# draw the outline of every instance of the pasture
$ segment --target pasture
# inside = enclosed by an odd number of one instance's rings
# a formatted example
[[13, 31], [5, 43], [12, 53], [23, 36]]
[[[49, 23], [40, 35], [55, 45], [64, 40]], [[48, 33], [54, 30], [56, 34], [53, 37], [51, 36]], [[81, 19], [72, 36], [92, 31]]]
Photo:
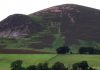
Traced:
[[37, 64], [41, 62], [41, 63], [46, 62], [48, 62], [50, 66], [56, 62], [58, 61], [63, 63], [67, 66], [69, 67], [74, 63], [82, 61], [86, 60], [84, 61], [88, 61], [89, 65], [96, 68], [98, 70], [100, 70], [100, 55], [84, 55], [74, 54], [70, 55], [68, 54], [63, 55], [51, 54], [0, 54], [0, 70], [10, 70], [10, 66], [11, 62], [15, 61], [16, 60], [22, 60], [23, 62], [23, 66], [26, 67], [33, 64]]

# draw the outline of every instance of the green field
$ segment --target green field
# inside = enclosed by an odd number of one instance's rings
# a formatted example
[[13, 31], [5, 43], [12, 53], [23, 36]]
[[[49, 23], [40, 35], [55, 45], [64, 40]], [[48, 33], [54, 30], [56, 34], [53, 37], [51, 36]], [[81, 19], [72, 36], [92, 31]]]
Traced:
[[100, 70], [100, 55], [77, 55], [79, 54], [75, 55], [69, 55], [65, 54], [67, 55], [63, 55], [49, 54], [0, 54], [0, 70], [10, 70], [10, 63], [16, 60], [23, 60], [23, 66], [26, 67], [33, 64], [38, 64], [40, 62], [48, 62], [50, 66], [54, 63], [58, 61], [63, 62], [66, 66], [70, 66], [74, 63], [79, 62], [84, 60], [88, 61], [89, 65], [96, 68], [96, 69]]

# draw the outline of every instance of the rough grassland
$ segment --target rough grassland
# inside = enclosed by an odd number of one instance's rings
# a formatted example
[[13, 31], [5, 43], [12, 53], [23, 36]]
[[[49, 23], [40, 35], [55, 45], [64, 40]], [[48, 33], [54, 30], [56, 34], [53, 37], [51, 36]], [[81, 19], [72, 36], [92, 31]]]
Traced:
[[10, 63], [16, 60], [23, 60], [23, 66], [27, 67], [28, 66], [34, 64], [38, 64], [40, 62], [49, 62], [50, 66], [54, 63], [58, 61], [63, 62], [67, 67], [68, 65], [68, 67], [74, 63], [79, 62], [84, 60], [88, 61], [89, 65], [98, 69], [99, 70], [100, 70], [100, 55], [63, 55], [49, 54], [0, 54], [0, 70], [10, 70]]

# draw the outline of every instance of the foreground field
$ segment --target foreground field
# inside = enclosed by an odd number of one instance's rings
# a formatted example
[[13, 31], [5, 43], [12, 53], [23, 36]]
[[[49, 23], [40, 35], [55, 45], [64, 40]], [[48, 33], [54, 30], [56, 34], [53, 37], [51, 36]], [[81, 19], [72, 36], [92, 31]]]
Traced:
[[84, 60], [88, 61], [89, 65], [96, 68], [96, 69], [100, 70], [100, 55], [63, 55], [49, 54], [0, 54], [0, 70], [10, 70], [10, 63], [16, 60], [23, 60], [23, 66], [25, 66], [25, 67], [33, 64], [37, 64], [41, 62], [47, 62], [51, 65], [50, 66], [54, 63], [58, 61], [63, 62], [66, 66], [70, 66], [74, 63], [79, 62]]

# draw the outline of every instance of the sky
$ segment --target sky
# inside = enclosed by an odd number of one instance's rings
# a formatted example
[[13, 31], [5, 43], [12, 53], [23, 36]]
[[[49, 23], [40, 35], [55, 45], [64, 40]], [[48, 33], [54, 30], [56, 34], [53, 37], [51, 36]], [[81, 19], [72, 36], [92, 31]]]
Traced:
[[17, 13], [22, 14], [26, 14], [26, 15], [40, 10], [50, 7], [63, 4], [76, 4], [85, 6], [94, 8], [99, 9], [100, 9], [100, 0], [0, 0], [0, 21], [7, 17], [8, 16], [12, 14], [19, 14]]

